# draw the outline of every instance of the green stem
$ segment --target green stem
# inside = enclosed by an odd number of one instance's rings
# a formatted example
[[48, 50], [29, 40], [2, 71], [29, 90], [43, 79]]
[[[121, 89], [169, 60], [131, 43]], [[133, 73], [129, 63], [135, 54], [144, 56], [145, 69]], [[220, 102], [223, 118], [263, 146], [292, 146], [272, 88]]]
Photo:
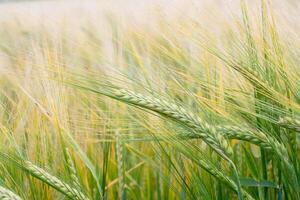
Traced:
[[[267, 164], [266, 153], [264, 149], [262, 147], [261, 150], [261, 154], [262, 168], [262, 172], [263, 180], [268, 180], [267, 171]], [[268, 188], [266, 187], [264, 187], [264, 199], [268, 200], [266, 199], [268, 199]]]

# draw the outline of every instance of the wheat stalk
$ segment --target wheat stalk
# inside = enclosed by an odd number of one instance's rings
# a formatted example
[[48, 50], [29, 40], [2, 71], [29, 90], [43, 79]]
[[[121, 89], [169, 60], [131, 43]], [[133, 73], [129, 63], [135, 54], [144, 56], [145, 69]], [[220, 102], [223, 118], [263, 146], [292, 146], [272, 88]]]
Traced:
[[124, 186], [125, 186], [125, 182], [124, 171], [123, 154], [123, 144], [119, 134], [118, 132], [116, 135], [116, 150], [117, 164], [118, 174], [119, 186], [118, 190], [119, 200], [124, 199], [125, 195]]
[[0, 200], [23, 200], [20, 197], [11, 191], [1, 186], [0, 187]]

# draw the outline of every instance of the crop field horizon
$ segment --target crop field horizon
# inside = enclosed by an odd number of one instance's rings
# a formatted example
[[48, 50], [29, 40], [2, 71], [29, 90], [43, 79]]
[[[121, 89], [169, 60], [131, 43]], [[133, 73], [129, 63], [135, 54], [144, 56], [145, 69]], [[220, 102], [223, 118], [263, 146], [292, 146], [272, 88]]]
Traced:
[[99, 0], [49, 0], [45, 1], [0, 1], [0, 200], [174, 200], [236, 200], [300, 200], [300, 2], [293, 0], [118, 0], [111, 1]]

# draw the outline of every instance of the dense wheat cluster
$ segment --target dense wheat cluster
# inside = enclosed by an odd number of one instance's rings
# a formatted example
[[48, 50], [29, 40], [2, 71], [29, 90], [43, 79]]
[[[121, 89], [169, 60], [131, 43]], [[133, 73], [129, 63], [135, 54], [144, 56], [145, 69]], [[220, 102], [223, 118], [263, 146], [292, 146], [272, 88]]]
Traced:
[[149, 199], [203, 199], [300, 200], [300, 36], [300, 5], [297, 1], [245, 0], [224, 1], [220, 0], [178, 0], [174, 1], [158, 0], [91, 1], [41, 1], [10, 3], [0, 3], [0, 200], [50, 200], [54, 199], [93, 200], [128, 199], [132, 200]]

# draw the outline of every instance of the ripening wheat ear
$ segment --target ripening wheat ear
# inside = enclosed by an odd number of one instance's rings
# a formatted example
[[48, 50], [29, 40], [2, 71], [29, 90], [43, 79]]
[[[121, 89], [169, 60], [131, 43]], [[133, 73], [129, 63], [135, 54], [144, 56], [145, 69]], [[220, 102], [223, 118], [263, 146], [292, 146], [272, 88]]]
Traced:
[[198, 117], [194, 116], [193, 114], [188, 112], [182, 107], [173, 103], [170, 103], [164, 100], [152, 97], [148, 97], [141, 94], [134, 93], [134, 92], [122, 89], [116, 89], [112, 94], [106, 95], [116, 99], [120, 101], [153, 111], [163, 116], [167, 117], [184, 125], [189, 128], [217, 152], [221, 155], [226, 157], [232, 154], [232, 149], [225, 138], [217, 132], [215, 128], [211, 126]]
[[[231, 139], [235, 139], [248, 142], [259, 146], [265, 149], [270, 150], [272, 149], [271, 145], [268, 142], [265, 135], [261, 133], [259, 134], [240, 127], [234, 126], [216, 126], [216, 130], [217, 130], [219, 134], [221, 134], [226, 138], [230, 140]], [[191, 139], [198, 138], [200, 137], [192, 132], [182, 134], [178, 134], [177, 137], [183, 139]]]
[[280, 125], [286, 128], [288, 128], [292, 130], [294, 130], [298, 132], [300, 132], [300, 120], [294, 118], [288, 117], [282, 117], [284, 118], [280, 118], [278, 122], [279, 124]]
[[11, 191], [1, 186], [0, 187], [0, 200], [23, 200], [20, 197]]
[[186, 127], [193, 132], [207, 144], [215, 151], [224, 159], [228, 161], [233, 171], [235, 179], [237, 186], [237, 190], [239, 199], [242, 199], [243, 197], [236, 167], [230, 157], [232, 155], [233, 151], [231, 147], [223, 135], [218, 132], [215, 127], [211, 126], [200, 118], [191, 113], [186, 111], [183, 107], [167, 101], [162, 99], [146, 96], [127, 90], [114, 88], [112, 87], [110, 92], [99, 91], [83, 86], [75, 84], [71, 84], [82, 89], [86, 89], [93, 92], [121, 101], [130, 105], [132, 105], [152, 111], [170, 119]]
[[265, 134], [258, 132], [259, 133], [255, 132], [255, 133], [249, 130], [235, 126], [217, 126], [217, 131], [224, 135], [224, 137], [228, 138], [229, 139], [236, 139], [249, 142], [250, 143], [255, 144], [265, 149], [269, 149], [268, 150], [272, 149], [272, 147], [269, 143]]
[[71, 199], [76, 200], [88, 200], [88, 198], [84, 196], [84, 194], [76, 189], [65, 183], [56, 177], [50, 174], [44, 170], [28, 161], [25, 161], [21, 163], [23, 169], [29, 173], [31, 175], [57, 190]]
[[68, 149], [67, 147], [65, 150], [66, 156], [67, 166], [69, 170], [70, 177], [72, 181], [72, 186], [74, 186], [74, 188], [78, 191], [79, 191], [78, 195], [80, 195], [81, 199], [87, 199], [82, 192], [82, 190], [80, 182], [78, 178], [77, 173], [75, 166], [75, 164], [72, 158]]
[[293, 189], [295, 193], [295, 196], [297, 196], [297, 199], [300, 199], [299, 183], [296, 170], [289, 158], [288, 152], [284, 145], [272, 137], [268, 137], [268, 142], [272, 147], [273, 151], [279, 160], [281, 160], [283, 168], [285, 168], [285, 173], [289, 174], [290, 177], [289, 177], [288, 181]]
[[158, 98], [150, 97], [145, 96], [134, 92], [122, 89], [115, 89], [113, 93], [106, 95], [120, 101], [143, 108], [147, 109], [169, 118], [183, 125], [193, 131], [197, 135], [218, 153], [223, 158], [228, 161], [232, 169], [237, 187], [238, 198], [243, 200], [243, 196], [237, 170], [233, 162], [229, 157], [232, 153], [232, 148], [224, 137], [217, 131], [215, 127], [211, 126], [200, 118], [191, 113], [188, 112], [182, 107], [173, 103], [167, 102], [166, 100], [162, 100]]

